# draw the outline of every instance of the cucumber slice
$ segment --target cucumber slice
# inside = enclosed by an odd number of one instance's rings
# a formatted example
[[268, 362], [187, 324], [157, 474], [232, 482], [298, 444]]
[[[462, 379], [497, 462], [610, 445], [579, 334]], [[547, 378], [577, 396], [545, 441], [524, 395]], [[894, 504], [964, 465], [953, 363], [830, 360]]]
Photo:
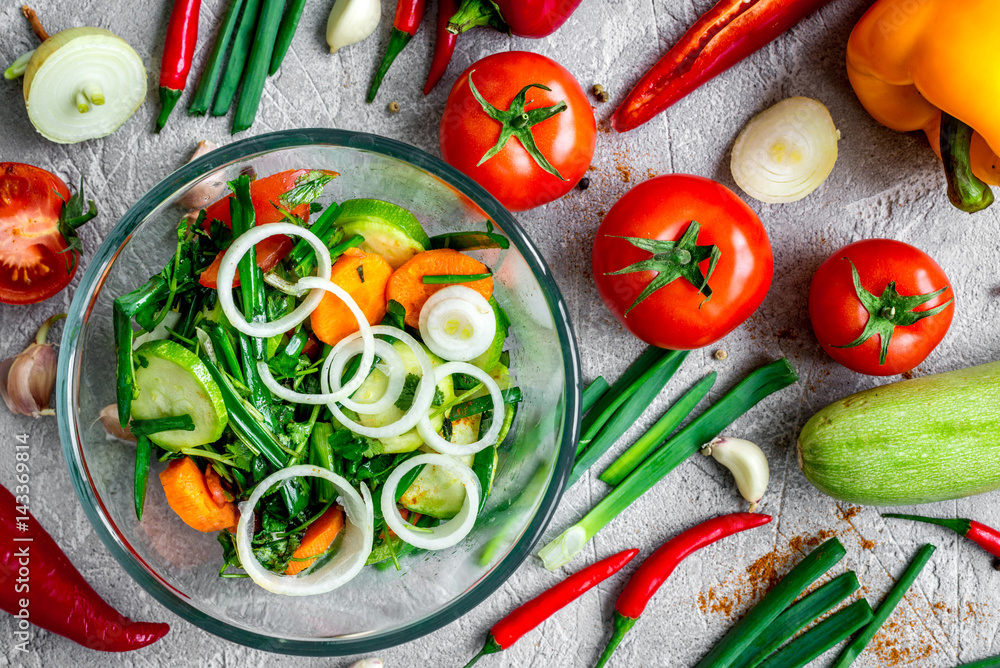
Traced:
[[418, 220], [410, 211], [389, 202], [373, 199], [356, 199], [343, 202], [341, 213], [336, 223], [342, 228], [346, 239], [358, 235], [364, 236], [361, 249], [381, 255], [395, 270], [416, 254], [430, 248], [432, 242]]
[[494, 338], [488, 349], [478, 357], [470, 361], [470, 363], [485, 371], [489, 372], [495, 368], [500, 361], [504, 346], [509, 330], [509, 320], [506, 314], [493, 297], [490, 297], [489, 302], [493, 309], [497, 324]]
[[[409, 431], [398, 436], [372, 440], [372, 446], [369, 456], [382, 454], [410, 452], [425, 444], [414, 427]], [[376, 368], [352, 396], [355, 401], [369, 401], [374, 397], [381, 397], [388, 384], [388, 378]], [[356, 415], [358, 423], [366, 426], [379, 427], [396, 422], [404, 413], [394, 405], [383, 412], [370, 415]], [[397, 340], [393, 345], [400, 355], [406, 372], [421, 375], [421, 366], [408, 346]], [[453, 381], [450, 376], [443, 379], [437, 386], [446, 403], [455, 397]], [[439, 431], [443, 425], [444, 415], [439, 415], [431, 420], [432, 425]], [[444, 361], [425, 348], [434, 366], [442, 365]], [[431, 412], [435, 412], [437, 407], [432, 407]]]
[[195, 426], [193, 431], [174, 430], [149, 435], [150, 440], [163, 448], [173, 451], [213, 443], [220, 438], [228, 421], [228, 415], [221, 392], [202, 361], [192, 352], [175, 342], [164, 339], [143, 344], [134, 353], [136, 360], [135, 385], [137, 395], [133, 400], [131, 408], [132, 417], [136, 419], [152, 419], [187, 414], [191, 416]]
[[[465, 489], [460, 480], [450, 471], [437, 466], [426, 466], [400, 499], [399, 503], [409, 510], [418, 513], [441, 519], [450, 519], [459, 513], [466, 496]], [[478, 440], [480, 414], [452, 422], [451, 442], [459, 444], [469, 444]], [[469, 455], [454, 458], [469, 466], [473, 466], [475, 455]], [[429, 453], [434, 450], [425, 448]]]

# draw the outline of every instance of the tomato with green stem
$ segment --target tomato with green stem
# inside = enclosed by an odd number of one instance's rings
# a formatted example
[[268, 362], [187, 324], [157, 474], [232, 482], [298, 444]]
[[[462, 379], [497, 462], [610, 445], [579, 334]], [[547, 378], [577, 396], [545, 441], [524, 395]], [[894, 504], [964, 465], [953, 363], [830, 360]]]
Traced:
[[906, 373], [919, 365], [943, 339], [949, 328], [954, 314], [954, 295], [950, 282], [941, 267], [926, 253], [906, 243], [888, 239], [869, 239], [853, 243], [838, 250], [821, 265], [813, 277], [809, 294], [809, 312], [814, 332], [824, 350], [837, 362], [850, 369], [867, 375], [884, 376]]
[[439, 131], [443, 159], [477, 181], [511, 211], [522, 211], [546, 204], [568, 193], [586, 173], [593, 156], [596, 140], [596, 121], [587, 95], [570, 72], [548, 57], [528, 52], [514, 51], [495, 54], [477, 61], [460, 76], [449, 94]]
[[649, 179], [630, 190], [609, 210], [597, 232], [592, 253], [593, 273], [600, 296], [608, 308], [631, 333], [651, 345], [674, 350], [690, 350], [713, 344], [740, 325], [760, 306], [769, 289], [773, 272], [773, 257], [769, 239], [758, 217], [739, 197], [723, 185], [703, 177], [673, 174]]
[[0, 162], [0, 302], [11, 304], [31, 304], [50, 298], [69, 284], [78, 268], [82, 247], [75, 230], [98, 214], [93, 200], [84, 210], [83, 183], [75, 195], [71, 195], [67, 184], [57, 176], [45, 170], [24, 163]]

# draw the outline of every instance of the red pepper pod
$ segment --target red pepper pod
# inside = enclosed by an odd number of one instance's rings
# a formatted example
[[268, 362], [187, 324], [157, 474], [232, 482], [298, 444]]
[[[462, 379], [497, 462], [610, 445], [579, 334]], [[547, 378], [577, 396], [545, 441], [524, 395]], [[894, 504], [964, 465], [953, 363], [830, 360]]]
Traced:
[[371, 103], [374, 99], [384, 77], [394, 60], [409, 42], [417, 31], [425, 13], [426, 5], [426, 0], [397, 0], [397, 8], [387, 49], [377, 70], [367, 96], [367, 102]]
[[165, 125], [187, 82], [197, 44], [198, 24], [201, 0], [174, 0], [166, 34], [159, 81], [159, 94], [161, 105], [161, 111], [157, 119], [155, 131], [160, 132]]
[[599, 668], [605, 665], [621, 641], [644, 611], [649, 601], [681, 562], [693, 553], [731, 535], [768, 524], [773, 520], [771, 516], [753, 513], [734, 513], [710, 519], [682, 533], [665, 543], [649, 556], [632, 575], [617, 599], [613, 635], [597, 665]]
[[[76, 569], [51, 537], [23, 505], [24, 497], [16, 497], [0, 484], [0, 608], [15, 616], [91, 649], [110, 652], [121, 652], [135, 650], [157, 641], [169, 631], [169, 624], [134, 622], [120, 614], [99, 596]], [[20, 629], [15, 634], [17, 638], [27, 640], [27, 632]]]
[[883, 514], [882, 517], [887, 518], [904, 519], [943, 526], [967, 538], [980, 546], [994, 556], [1000, 558], [1000, 531], [976, 521], [962, 518], [951, 519], [935, 518], [914, 515], [896, 514]]
[[476, 26], [492, 27], [502, 32], [506, 32], [521, 37], [536, 39], [546, 37], [560, 28], [579, 5], [582, 0], [464, 0], [460, 8], [452, 15], [448, 29], [456, 35]]
[[638, 554], [639, 549], [631, 549], [610, 556], [577, 572], [520, 606], [494, 625], [483, 649], [465, 667], [470, 668], [484, 655], [507, 649], [515, 643], [524, 635], [538, 626], [552, 615], [589, 590], [618, 572]]
[[439, 0], [438, 13], [435, 29], [435, 45], [426, 83], [424, 89], [424, 95], [428, 95], [439, 82], [446, 72], [456, 46], [458, 36], [448, 30], [449, 21], [459, 7], [458, 0]]
[[804, 18], [830, 2], [830, 0], [721, 0], [698, 20], [682, 37], [640, 80], [621, 103], [612, 117], [612, 126], [619, 132], [626, 132], [645, 123], [699, 87], [770, 43]]

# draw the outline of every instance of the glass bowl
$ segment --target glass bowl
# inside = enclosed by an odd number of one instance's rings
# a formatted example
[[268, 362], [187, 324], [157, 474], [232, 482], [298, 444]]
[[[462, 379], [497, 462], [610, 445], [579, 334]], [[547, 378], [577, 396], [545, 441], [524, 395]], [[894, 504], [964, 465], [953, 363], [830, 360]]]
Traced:
[[[178, 615], [214, 634], [251, 647], [290, 654], [339, 655], [370, 652], [407, 642], [455, 621], [498, 589], [531, 553], [557, 506], [573, 462], [580, 415], [580, 376], [578, 355], [566, 306], [541, 255], [509, 212], [480, 186], [440, 160], [406, 144], [368, 134], [326, 129], [278, 132], [243, 140], [216, 150], [174, 172], [141, 198], [113, 229], [92, 260], [73, 299], [61, 346], [57, 387], [57, 411], [64, 452], [78, 496], [98, 535], [127, 572], [149, 593]], [[159, 270], [173, 253], [176, 225], [186, 209], [180, 204], [195, 185], [223, 182], [251, 168], [261, 176], [298, 167], [339, 171], [325, 199], [380, 198], [411, 209], [432, 236], [448, 231], [483, 230], [488, 219], [511, 240], [510, 250], [478, 251], [480, 258], [494, 270], [496, 298], [512, 319], [511, 368], [525, 395], [511, 433], [502, 448], [494, 489], [472, 533], [454, 548], [412, 555], [401, 561], [403, 570], [367, 568], [346, 586], [322, 596], [284, 597], [267, 592], [245, 579], [220, 579], [221, 549], [214, 534], [202, 534], [186, 526], [168, 507], [156, 474], [163, 465], [154, 461], [142, 522], [136, 520], [132, 499], [134, 447], [107, 439], [97, 418], [101, 408], [115, 402], [115, 367], [111, 313], [112, 299], [134, 289]]]

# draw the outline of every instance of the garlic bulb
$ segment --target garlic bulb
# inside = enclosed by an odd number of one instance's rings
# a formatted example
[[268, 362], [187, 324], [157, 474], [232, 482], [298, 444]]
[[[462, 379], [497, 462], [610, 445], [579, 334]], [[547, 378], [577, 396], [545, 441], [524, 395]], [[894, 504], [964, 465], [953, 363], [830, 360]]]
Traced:
[[336, 0], [328, 19], [326, 34], [331, 53], [335, 53], [341, 48], [362, 41], [371, 35], [377, 27], [381, 18], [381, 0]]
[[741, 495], [751, 504], [750, 511], [754, 512], [766, 491], [769, 481], [769, 467], [767, 459], [763, 452], [756, 444], [742, 439], [716, 438], [701, 449], [702, 454], [713, 458], [732, 472]]
[[58, 358], [52, 345], [46, 342], [48, 331], [55, 322], [67, 316], [59, 314], [46, 320], [38, 331], [34, 342], [19, 354], [0, 362], [0, 397], [12, 413], [35, 417], [55, 415], [54, 411], [49, 407], [51, 394], [55, 383]]
[[135, 443], [137, 439], [131, 432], [128, 426], [122, 428], [119, 421], [117, 404], [110, 404], [101, 410], [99, 414], [99, 418], [110, 441], [112, 438], [128, 442]]

